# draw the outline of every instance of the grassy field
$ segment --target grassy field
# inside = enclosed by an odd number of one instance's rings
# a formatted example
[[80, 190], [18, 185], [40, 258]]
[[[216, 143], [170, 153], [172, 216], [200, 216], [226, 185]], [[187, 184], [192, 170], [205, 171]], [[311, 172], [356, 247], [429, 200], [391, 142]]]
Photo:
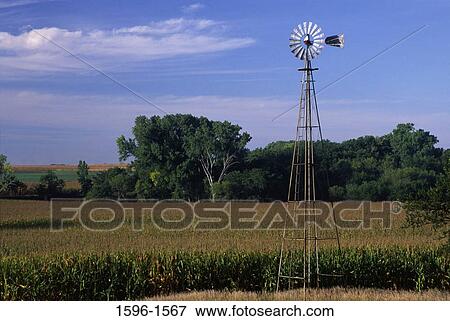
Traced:
[[[268, 231], [243, 231], [229, 230], [199, 231], [187, 230], [174, 232], [159, 230], [153, 226], [150, 216], [144, 216], [144, 231], [133, 231], [129, 219], [120, 229], [109, 232], [94, 232], [86, 230], [79, 224], [75, 223], [62, 232], [53, 232], [49, 231], [50, 223], [50, 203], [45, 201], [0, 200], [0, 255], [38, 255], [105, 252], [110, 253], [121, 251], [146, 251], [150, 250], [167, 251], [179, 250], [192, 251], [223, 251], [227, 250], [254, 251], [260, 251], [267, 252], [279, 248], [281, 232], [276, 230]], [[413, 229], [404, 227], [404, 213], [393, 215], [392, 229], [384, 229], [375, 222], [372, 229], [346, 230], [340, 232], [341, 244], [343, 248], [368, 247], [378, 248], [383, 247], [398, 247], [437, 248], [442, 242], [437, 233], [430, 228]], [[335, 242], [323, 241], [321, 247], [336, 247]], [[331, 233], [325, 231], [324, 236]], [[262, 203], [261, 208], [267, 206]], [[357, 218], [358, 213], [352, 215]]]

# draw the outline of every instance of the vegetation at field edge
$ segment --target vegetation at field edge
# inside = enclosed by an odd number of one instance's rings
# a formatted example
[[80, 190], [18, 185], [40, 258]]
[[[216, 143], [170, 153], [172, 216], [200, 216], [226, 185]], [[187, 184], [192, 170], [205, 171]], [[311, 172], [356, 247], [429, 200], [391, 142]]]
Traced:
[[[125, 253], [82, 256], [78, 255], [26, 258], [0, 257], [0, 299], [5, 300], [130, 300], [153, 296], [180, 292], [209, 290], [230, 291], [271, 291], [275, 290], [278, 261], [278, 253], [241, 252], [230, 251], [221, 253], [187, 252], [165, 253]], [[321, 252], [319, 259], [320, 270], [324, 273], [339, 273], [344, 276], [337, 278], [324, 278], [321, 282], [321, 287], [333, 287], [337, 286], [411, 290], [420, 291], [430, 289], [450, 290], [450, 258], [437, 251], [428, 251], [397, 249], [346, 249], [338, 253], [332, 250], [325, 250]], [[293, 269], [300, 270], [303, 257], [301, 252], [294, 252], [293, 257]], [[288, 285], [283, 283], [282, 289]]]

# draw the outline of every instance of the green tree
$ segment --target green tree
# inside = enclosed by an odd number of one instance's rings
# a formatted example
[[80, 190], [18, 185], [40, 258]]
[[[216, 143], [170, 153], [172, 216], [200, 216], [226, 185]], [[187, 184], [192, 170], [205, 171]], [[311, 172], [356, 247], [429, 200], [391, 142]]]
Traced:
[[135, 185], [134, 178], [130, 173], [126, 171], [122, 171], [122, 172], [112, 176], [109, 178], [112, 191], [114, 196], [120, 199], [121, 198], [127, 198], [134, 194], [134, 189]]
[[[424, 189], [428, 189], [436, 184], [436, 178], [443, 169], [442, 155], [443, 150], [435, 146], [438, 138], [423, 130], [416, 130], [412, 124], [400, 124], [390, 133], [380, 137], [366, 136], [348, 140], [334, 146], [327, 146], [328, 150], [330, 169], [330, 185], [334, 187], [330, 191], [340, 199], [393, 200], [404, 200], [418, 197], [418, 192]], [[345, 196], [341, 195], [345, 190]], [[320, 160], [319, 158], [318, 163], [320, 168]]]
[[407, 218], [410, 225], [415, 226], [420, 226], [430, 224], [435, 228], [438, 229], [442, 228], [448, 239], [448, 243], [450, 246], [450, 158], [449, 156], [444, 174], [440, 176], [435, 187], [432, 188], [425, 192], [423, 196], [419, 199], [408, 201], [405, 206], [407, 213]]
[[130, 198], [135, 197], [135, 193], [136, 177], [134, 173], [128, 168], [127, 169], [115, 167], [116, 168], [111, 168], [105, 171], [102, 171], [93, 176], [92, 181], [92, 187], [89, 192], [87, 196], [90, 198]]
[[92, 187], [92, 180], [89, 176], [89, 168], [88, 164], [84, 161], [80, 160], [78, 166], [77, 174], [79, 183], [81, 188], [81, 192], [83, 196], [86, 196]]
[[267, 173], [261, 169], [253, 169], [247, 170], [241, 172], [237, 171], [230, 172], [228, 176], [221, 182], [217, 182], [213, 185], [215, 189], [215, 193], [218, 198], [231, 200], [232, 199], [240, 200], [247, 199], [251, 199], [260, 200], [265, 198], [265, 191], [267, 183], [266, 177]]
[[136, 186], [136, 192], [139, 197], [154, 198], [191, 198], [202, 186], [201, 172], [195, 160], [189, 159], [185, 148], [186, 142], [185, 138], [198, 127], [198, 119], [190, 115], [168, 115], [164, 117], [154, 116], [150, 118], [143, 116], [137, 117], [133, 129], [133, 138], [126, 139], [123, 135], [117, 139], [120, 160], [132, 159], [131, 164], [138, 178]]
[[17, 179], [13, 172], [12, 166], [7, 162], [7, 158], [4, 154], [0, 154], [0, 194], [5, 195], [13, 196], [15, 195], [22, 194], [26, 191], [27, 187], [24, 183]]
[[[139, 197], [196, 199], [206, 197], [237, 197], [235, 192], [236, 182], [242, 180], [242, 190], [238, 192], [240, 198], [254, 197], [255, 191], [246, 188], [244, 177], [247, 177], [252, 170], [261, 170], [265, 182], [263, 190], [257, 193], [261, 198], [268, 199], [286, 200], [291, 166], [293, 147], [293, 141], [273, 142], [264, 147], [249, 151], [245, 148], [251, 137], [239, 127], [228, 122], [219, 122], [189, 115], [170, 115], [163, 117], [137, 117], [132, 138], [119, 137], [117, 141], [121, 161], [129, 158], [137, 177], [135, 191]], [[365, 136], [338, 143], [327, 141], [318, 142], [314, 145], [316, 182], [316, 198], [326, 200], [332, 199], [379, 200], [405, 200], [420, 197], [420, 191], [429, 189], [436, 184], [437, 177], [442, 173], [445, 155], [450, 155], [450, 151], [444, 151], [436, 146], [437, 138], [426, 131], [414, 128], [413, 124], [400, 124], [390, 133], [381, 137]], [[233, 172], [232, 178], [225, 179]], [[299, 186], [301, 195], [303, 186]], [[303, 143], [300, 147], [302, 155]]]
[[211, 195], [213, 195], [211, 187], [215, 182], [222, 181], [232, 166], [239, 162], [245, 153], [245, 146], [251, 137], [246, 133], [240, 133], [241, 128], [228, 122], [211, 121], [204, 117], [195, 117], [191, 115], [176, 114], [162, 117], [156, 116], [149, 118], [142, 116], [137, 117], [133, 129], [133, 138], [126, 138], [122, 136], [117, 139], [120, 160], [132, 159], [131, 164], [137, 175], [136, 191], [139, 197], [199, 199], [205, 194], [204, 182], [206, 181], [210, 188]]
[[269, 144], [263, 148], [258, 148], [249, 152], [245, 160], [244, 168], [248, 171], [254, 169], [259, 169], [265, 173], [264, 177], [267, 183], [263, 192], [264, 198], [275, 200], [286, 200], [288, 193], [288, 185], [292, 158], [293, 146], [294, 146], [292, 141], [277, 141]]
[[442, 165], [441, 160], [443, 149], [434, 147], [438, 141], [437, 137], [422, 129], [415, 129], [413, 123], [408, 123], [406, 124], [400, 124], [394, 129], [392, 133], [387, 135], [388, 138], [392, 147], [392, 162], [393, 166], [398, 168], [413, 167], [429, 170], [439, 171], [442, 170]]
[[0, 154], [0, 193], [5, 193], [9, 191], [9, 186], [14, 177], [11, 165], [7, 162], [7, 158], [4, 154]]
[[241, 127], [237, 125], [233, 125], [229, 122], [211, 121], [205, 118], [201, 118], [199, 126], [187, 139], [188, 143], [187, 154], [190, 159], [198, 159], [209, 186], [210, 194], [211, 199], [215, 199], [216, 195], [214, 185], [220, 184], [233, 166], [239, 163], [246, 151], [246, 146], [251, 138], [247, 132], [241, 133]]
[[54, 171], [48, 171], [48, 173], [40, 178], [39, 183], [36, 188], [36, 191], [40, 196], [45, 198], [46, 200], [50, 198], [55, 197], [61, 194], [65, 185], [64, 181], [57, 176]]
[[5, 155], [1, 154], [0, 155], [0, 175], [2, 175], [7, 172], [12, 172], [12, 168], [10, 164], [7, 161], [7, 157]]
[[435, 184], [437, 176], [436, 172], [414, 167], [404, 167], [406, 168], [390, 169], [386, 169], [379, 181], [379, 185], [384, 185], [388, 191], [387, 195], [382, 195], [384, 196], [381, 200], [395, 200], [404, 201], [421, 197], [422, 191], [427, 190]]

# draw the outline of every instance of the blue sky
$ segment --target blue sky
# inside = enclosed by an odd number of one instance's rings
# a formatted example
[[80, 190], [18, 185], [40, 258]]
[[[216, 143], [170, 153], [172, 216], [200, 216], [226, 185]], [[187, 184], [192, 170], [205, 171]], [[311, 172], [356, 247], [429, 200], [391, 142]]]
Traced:
[[321, 26], [326, 35], [345, 33], [346, 45], [344, 49], [326, 47], [313, 64], [321, 69], [316, 74], [318, 90], [423, 25], [427, 27], [321, 93], [318, 98], [325, 138], [338, 141], [363, 135], [381, 135], [390, 131], [399, 122], [412, 122], [438, 136], [442, 147], [450, 148], [450, 66], [448, 32], [450, 28], [450, 2], [442, 0], [362, 1], [179, 1], [110, 0], [83, 1], [0, 0], [0, 153], [6, 154], [12, 163], [22, 164], [74, 163], [81, 159], [91, 162], [117, 162], [115, 138], [122, 134], [128, 134], [136, 116], [162, 114], [156, 109], [86, 66], [30, 30], [32, 28], [104, 71], [160, 106], [169, 113], [190, 113], [220, 120], [226, 119], [239, 124], [253, 136], [250, 147], [263, 146], [272, 141], [293, 138], [296, 113], [292, 111], [273, 122], [275, 116], [296, 104], [299, 92], [299, 75], [296, 69], [303, 63], [293, 57], [288, 48], [289, 34], [294, 26], [303, 21], [313, 21]]

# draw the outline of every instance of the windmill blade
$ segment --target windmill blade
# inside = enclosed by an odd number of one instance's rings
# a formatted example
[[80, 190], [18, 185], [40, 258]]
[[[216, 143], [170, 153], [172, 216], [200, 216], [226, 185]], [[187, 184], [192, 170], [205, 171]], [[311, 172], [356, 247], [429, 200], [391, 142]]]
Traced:
[[321, 28], [319, 27], [318, 29], [312, 32], [312, 36], [316, 37], [316, 35], [317, 35], [321, 32]]
[[307, 34], [311, 34], [311, 31], [313, 23], [311, 22], [309, 22], [308, 25]]
[[313, 50], [315, 50], [317, 52], [321, 52], [323, 48], [323, 46], [313, 46]]
[[320, 52], [320, 48], [319, 48], [315, 46], [311, 46], [310, 49], [317, 54], [321, 53]]
[[302, 48], [301, 45], [295, 45], [297, 46], [293, 46], [291, 47], [291, 51], [295, 56], [297, 51], [298, 52], [299, 49]]
[[320, 50], [316, 48], [311, 48], [311, 52], [313, 52], [316, 57], [319, 55], [320, 55]]
[[320, 45], [322, 45], [326, 42], [325, 41], [324, 39], [318, 39], [320, 40], [317, 40], [314, 42]]
[[308, 53], [309, 55], [308, 60], [311, 60], [315, 58], [315, 53], [310, 49], [308, 49]]
[[312, 59], [309, 48], [308, 47], [305, 51], [305, 55], [304, 59], [312, 60], [310, 59]]
[[302, 36], [301, 35], [297, 28], [295, 28], [292, 33], [291, 36], [291, 37], [295, 36], [301, 39]]
[[306, 56], [306, 51], [303, 47], [300, 55], [299, 58], [302, 60], [304, 60]]
[[297, 58], [301, 59], [302, 60], [303, 60], [306, 52], [307, 51], [303, 48], [302, 47], [299, 53], [298, 52]]
[[299, 55], [300, 57], [301, 55], [304, 50], [304, 48], [302, 48], [301, 46], [299, 47], [293, 51], [293, 53], [298, 59]]
[[301, 39], [301, 37], [294, 33], [292, 33], [290, 37], [290, 40], [294, 41], [292, 40], [300, 41]]
[[319, 49], [322, 49], [324, 46], [319, 42], [315, 42], [314, 41], [313, 46]]
[[296, 54], [299, 50], [299, 49], [302, 47], [298, 45], [298, 46], [291, 47], [291, 51], [295, 56]]
[[328, 45], [336, 47], [343, 48], [344, 46], [344, 35], [342, 34], [338, 34], [340, 35], [336, 35], [330, 36], [325, 39], [325, 43]]
[[318, 51], [318, 49], [314, 47], [310, 47], [310, 51], [314, 57], [319, 55], [320, 51], [319, 49]]
[[316, 36], [315, 35], [315, 39], [320, 40], [324, 38], [325, 35], [326, 34], [322, 33], [320, 34]]
[[292, 52], [293, 52], [299, 48], [303, 47], [300, 45], [302, 44], [292, 44], [294, 45], [290, 45], [290, 48]]
[[307, 22], [303, 22], [303, 30], [304, 34], [307, 34]]
[[316, 30], [318, 27], [318, 25], [316, 24], [314, 24], [310, 32], [311, 36], [315, 37], [314, 36], [314, 35], [316, 31]]
[[299, 24], [296, 29], [294, 29], [298, 34], [301, 38], [304, 34], [303, 30], [301, 25]]

